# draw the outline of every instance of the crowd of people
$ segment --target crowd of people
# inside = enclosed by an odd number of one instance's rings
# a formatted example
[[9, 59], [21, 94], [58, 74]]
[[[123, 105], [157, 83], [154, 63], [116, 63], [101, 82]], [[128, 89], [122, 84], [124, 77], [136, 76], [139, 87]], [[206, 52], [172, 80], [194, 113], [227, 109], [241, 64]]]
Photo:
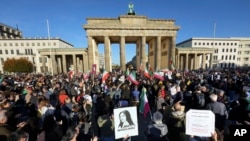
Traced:
[[[152, 121], [148, 123], [147, 128], [144, 133], [145, 138], [149, 141], [227, 141], [229, 136], [229, 125], [250, 125], [250, 72], [247, 70], [222, 70], [218, 71], [214, 70], [196, 70], [187, 72], [174, 71], [170, 75], [164, 75], [164, 81], [153, 77], [145, 77], [143, 72], [134, 70], [138, 73], [136, 79], [140, 84], [136, 84], [126, 79], [126, 73], [121, 71], [115, 71], [109, 72], [109, 77], [103, 81], [102, 77], [102, 73], [95, 75], [77, 74], [70, 78], [67, 74], [49, 75], [35, 74], [1, 75], [0, 94], [0, 140], [3, 141], [106, 141], [115, 141], [113, 109], [121, 107], [134, 106], [138, 109], [141, 102], [140, 94], [144, 87], [152, 115]], [[185, 126], [186, 112], [191, 109], [204, 110], [211, 110], [215, 115], [215, 131], [211, 133], [211, 137], [206, 137], [187, 135]], [[128, 135], [124, 135], [123, 141], [132, 140], [134, 139]], [[126, 118], [126, 112], [120, 114], [120, 119]], [[130, 123], [118, 125], [121, 126], [126, 126]]]

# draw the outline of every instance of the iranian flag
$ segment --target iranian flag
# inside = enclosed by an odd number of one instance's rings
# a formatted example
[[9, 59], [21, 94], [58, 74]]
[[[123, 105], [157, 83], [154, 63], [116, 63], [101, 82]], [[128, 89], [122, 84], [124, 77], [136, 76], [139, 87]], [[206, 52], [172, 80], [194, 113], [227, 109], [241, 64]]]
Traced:
[[140, 99], [140, 103], [139, 112], [143, 114], [144, 116], [145, 117], [146, 117], [148, 112], [150, 112], [150, 109], [147, 96], [146, 93], [146, 88], [144, 87], [143, 86]]
[[173, 58], [171, 56], [170, 62], [171, 70], [175, 70], [175, 67], [173, 63]]
[[148, 69], [146, 68], [144, 72], [144, 76], [148, 78], [150, 78], [151, 77]]
[[110, 75], [109, 72], [108, 73], [105, 69], [102, 74], [102, 82], [105, 82], [109, 76]]
[[136, 75], [134, 70], [133, 72], [131, 72], [129, 76], [128, 75], [127, 79], [136, 85], [140, 84], [139, 83], [136, 79]]
[[164, 81], [164, 76], [163, 72], [159, 71], [155, 72], [154, 73], [154, 78], [160, 79], [160, 80]]

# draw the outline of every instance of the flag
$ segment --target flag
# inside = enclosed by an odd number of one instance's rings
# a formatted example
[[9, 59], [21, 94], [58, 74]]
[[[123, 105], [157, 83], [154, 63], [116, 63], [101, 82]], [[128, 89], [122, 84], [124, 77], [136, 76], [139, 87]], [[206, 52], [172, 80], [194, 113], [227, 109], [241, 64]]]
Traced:
[[75, 73], [74, 70], [70, 70], [68, 74], [69, 78], [69, 80], [72, 80]]
[[130, 71], [129, 70], [127, 67], [125, 74], [125, 76], [129, 76]]
[[141, 62], [139, 70], [141, 72], [143, 70], [143, 66]]
[[136, 75], [134, 70], [133, 72], [131, 72], [129, 76], [128, 75], [127, 79], [136, 85], [140, 84], [139, 83], [136, 79]]
[[89, 74], [88, 73], [84, 73], [83, 76], [84, 81], [85, 80], [89, 79]]
[[171, 70], [175, 70], [175, 67], [173, 63], [173, 58], [171, 56], [170, 63]]
[[105, 82], [106, 80], [109, 76], [110, 75], [109, 72], [107, 72], [104, 68], [102, 75], [102, 82]]
[[150, 78], [151, 77], [148, 69], [146, 68], [144, 72], [144, 76], [148, 78]]
[[154, 72], [154, 78], [160, 79], [160, 80], [164, 81], [164, 76], [163, 72], [157, 71], [158, 72]]
[[140, 99], [140, 103], [139, 112], [143, 114], [144, 116], [145, 117], [146, 117], [148, 112], [150, 112], [150, 109], [147, 96], [146, 93], [146, 88], [144, 87], [143, 86]]

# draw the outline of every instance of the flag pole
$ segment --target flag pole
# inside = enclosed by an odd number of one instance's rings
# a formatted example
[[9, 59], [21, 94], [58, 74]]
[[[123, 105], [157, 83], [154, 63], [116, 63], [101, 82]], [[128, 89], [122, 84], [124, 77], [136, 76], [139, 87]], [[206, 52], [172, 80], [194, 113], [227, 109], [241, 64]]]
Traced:
[[50, 54], [51, 64], [50, 68], [51, 66], [51, 71], [52, 77], [54, 73], [53, 72], [53, 63], [51, 49], [50, 36], [49, 22], [47, 18], [47, 23], [48, 37], [50, 49]]

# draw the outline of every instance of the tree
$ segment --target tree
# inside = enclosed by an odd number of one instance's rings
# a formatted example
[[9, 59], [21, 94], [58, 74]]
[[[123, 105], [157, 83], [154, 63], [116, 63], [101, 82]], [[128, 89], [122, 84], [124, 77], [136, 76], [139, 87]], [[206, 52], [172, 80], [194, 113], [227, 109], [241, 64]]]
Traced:
[[12, 59], [8, 59], [4, 62], [3, 69], [4, 71], [11, 72], [32, 72], [33, 70], [33, 66], [32, 62], [31, 62], [24, 58], [14, 59], [16, 58], [10, 58]]

